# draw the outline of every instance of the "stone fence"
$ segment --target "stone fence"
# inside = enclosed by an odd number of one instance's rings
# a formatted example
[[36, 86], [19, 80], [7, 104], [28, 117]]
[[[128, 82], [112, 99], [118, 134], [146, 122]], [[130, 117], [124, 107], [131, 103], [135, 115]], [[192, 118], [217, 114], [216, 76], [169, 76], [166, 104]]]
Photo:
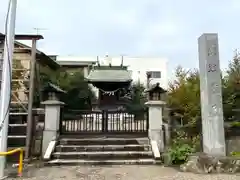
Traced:
[[[189, 138], [194, 137], [194, 136], [200, 134], [201, 136], [201, 127], [199, 126], [195, 127], [185, 126], [169, 126], [167, 131], [166, 126], [163, 126], [163, 130], [165, 135], [164, 142], [165, 140], [165, 144], [167, 144], [171, 145], [171, 141], [172, 139], [177, 136], [177, 132], [180, 131], [182, 131], [186, 133]], [[225, 132], [226, 146], [227, 154], [231, 154], [229, 153], [240, 151], [240, 127], [230, 127], [230, 126], [226, 124], [225, 127]], [[171, 135], [170, 136], [169, 140], [167, 140], [166, 136], [168, 136], [167, 134]], [[170, 141], [170, 142], [166, 142], [169, 141]], [[202, 144], [201, 142], [200, 144]]]

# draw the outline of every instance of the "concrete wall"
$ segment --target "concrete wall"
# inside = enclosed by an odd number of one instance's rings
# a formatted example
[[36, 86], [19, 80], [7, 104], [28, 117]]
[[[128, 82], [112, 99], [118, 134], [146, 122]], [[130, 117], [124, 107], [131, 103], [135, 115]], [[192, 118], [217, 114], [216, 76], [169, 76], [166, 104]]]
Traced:
[[97, 62], [97, 57], [100, 63], [100, 64], [107, 65], [110, 61], [112, 65], [121, 65], [122, 57], [123, 59], [123, 64], [129, 67], [127, 68], [132, 71], [132, 77], [134, 81], [136, 81], [140, 80], [140, 82], [146, 84], [146, 72], [149, 71], [160, 71], [161, 73], [161, 78], [151, 80], [150, 84], [151, 83], [155, 83], [158, 82], [162, 85], [161, 86], [166, 88], [167, 86], [167, 59], [165, 58], [159, 57], [141, 56], [137, 57], [131, 56], [123, 56], [125, 57], [119, 56], [108, 56], [108, 58], [105, 57], [107, 56], [97, 56], [99, 57], [94, 56], [90, 56], [86, 57], [82, 56], [58, 56], [57, 58], [57, 62], [61, 64], [61, 61], [67, 61], [71, 62], [75, 64], [76, 62], [81, 63], [85, 63], [89, 62], [90, 65], [92, 61], [93, 62]]
[[[151, 79], [150, 84], [154, 84], [158, 82], [163, 88], [167, 88], [167, 59], [165, 58], [159, 57], [141, 56], [137, 57], [131, 56], [122, 56], [124, 57], [118, 56], [109, 56], [109, 58], [112, 63], [112, 65], [120, 65], [123, 57], [123, 65], [129, 66], [128, 67], [128, 69], [132, 71], [132, 75], [133, 81], [137, 82], [139, 81], [145, 85], [146, 85], [147, 80], [146, 73], [148, 71], [159, 71], [161, 72], [161, 76], [162, 77], [158, 78]], [[107, 62], [105, 57], [103, 56], [104, 57], [99, 57], [99, 61], [103, 64]]]
[[240, 127], [236, 127], [238, 128], [225, 128], [225, 132], [226, 144], [226, 150], [227, 154], [229, 154], [233, 152], [240, 152]]
[[[167, 59], [159, 57], [150, 57], [146, 56], [136, 57], [124, 56], [123, 59], [123, 65], [126, 65], [131, 72], [132, 70], [132, 77], [134, 82], [136, 82], [141, 81], [139, 82], [145, 85], [146, 85], [147, 80], [146, 73], [148, 71], [160, 71], [161, 73], [161, 78], [155, 78], [150, 80], [150, 84], [154, 84], [158, 82], [163, 88], [167, 88], [168, 83], [167, 78]], [[97, 58], [99, 60], [100, 64], [106, 65], [107, 63], [111, 62], [112, 65], [121, 65], [122, 60], [122, 56], [109, 56], [107, 59], [106, 56], [90, 56], [86, 57], [82, 56], [59, 56], [57, 57], [57, 61], [60, 65], [62, 61], [63, 62], [66, 63], [67, 61], [72, 64], [77, 66], [80, 64], [85, 64], [85, 67], [83, 68], [84, 74], [86, 77], [88, 74], [88, 65], [90, 65], [94, 62], [97, 62]], [[96, 96], [98, 96], [98, 89], [90, 85], [93, 91], [95, 92]]]
[[[240, 152], [240, 128], [234, 128], [226, 126], [225, 127], [225, 134], [226, 146], [226, 150], [227, 154], [231, 154], [231, 152]], [[171, 134], [171, 139], [174, 139], [176, 136], [176, 131], [181, 131], [188, 132], [186, 133], [190, 136], [192, 135], [193, 137], [200, 133], [201, 131], [201, 127], [197, 127], [193, 128], [185, 126], [181, 126], [177, 125], [179, 126], [168, 126], [170, 127], [169, 132], [166, 132]]]

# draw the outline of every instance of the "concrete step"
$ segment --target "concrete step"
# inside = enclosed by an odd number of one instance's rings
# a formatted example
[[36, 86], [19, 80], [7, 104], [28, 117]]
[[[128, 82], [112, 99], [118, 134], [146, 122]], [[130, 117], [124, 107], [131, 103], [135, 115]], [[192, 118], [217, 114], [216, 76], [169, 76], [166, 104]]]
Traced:
[[91, 160], [108, 160], [110, 159], [119, 160], [137, 159], [152, 158], [152, 156], [153, 156], [151, 151], [101, 151], [99, 152], [55, 152], [53, 153], [53, 157], [56, 159], [72, 159]]
[[[139, 144], [139, 141], [144, 141], [148, 142], [148, 138], [141, 139], [131, 138], [91, 138], [87, 139], [75, 138], [63, 138], [61, 139], [60, 140], [60, 145], [118, 145], [135, 144]], [[144, 143], [147, 144], [149, 143]]]
[[8, 134], [11, 136], [19, 136], [26, 135], [26, 130], [27, 132], [26, 128], [26, 124], [9, 124], [8, 130]]
[[88, 138], [86, 139], [101, 138], [136, 138], [134, 139], [139, 138], [144, 138], [148, 137], [148, 134], [142, 133], [138, 134], [140, 133], [130, 133], [132, 132], [128, 133], [128, 132], [121, 134], [123, 133], [118, 134], [118, 133], [113, 134], [109, 133], [103, 134], [101, 131], [100, 133], [88, 134], [78, 134], [64, 135], [60, 135], [59, 137], [60, 139], [64, 138], [68, 139], [73, 138], [81, 139]]
[[24, 135], [8, 135], [8, 147], [14, 147], [12, 148], [17, 147], [24, 147], [26, 142], [26, 136]]
[[145, 150], [147, 151], [151, 149], [150, 145], [138, 144], [127, 144], [125, 145], [60, 145], [56, 146], [56, 151], [59, 152], [91, 152], [108, 151], [145, 151]]
[[131, 165], [135, 164], [144, 165], [151, 165], [160, 163], [162, 163], [154, 160], [154, 159], [148, 158], [150, 159], [142, 159], [126, 160], [122, 159], [124, 160], [89, 160], [71, 159], [57, 159], [51, 160], [47, 162], [46, 161], [46, 165], [124, 165], [122, 164]]

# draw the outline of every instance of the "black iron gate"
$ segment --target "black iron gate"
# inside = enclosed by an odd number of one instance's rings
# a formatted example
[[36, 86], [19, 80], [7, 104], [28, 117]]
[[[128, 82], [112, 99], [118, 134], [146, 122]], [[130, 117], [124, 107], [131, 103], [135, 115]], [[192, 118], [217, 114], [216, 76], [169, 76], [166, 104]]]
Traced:
[[130, 113], [126, 111], [87, 111], [70, 110], [66, 111], [62, 111], [63, 113], [61, 117], [60, 124], [60, 134], [84, 134], [105, 133], [107, 134], [112, 133], [148, 133], [148, 110], [144, 110]]

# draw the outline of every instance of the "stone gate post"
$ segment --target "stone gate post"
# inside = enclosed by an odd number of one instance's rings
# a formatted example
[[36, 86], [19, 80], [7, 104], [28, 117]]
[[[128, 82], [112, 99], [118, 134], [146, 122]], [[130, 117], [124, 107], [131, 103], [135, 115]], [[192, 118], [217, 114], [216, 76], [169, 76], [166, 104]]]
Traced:
[[154, 144], [155, 142], [158, 147], [158, 151], [163, 152], [164, 150], [164, 142], [163, 124], [163, 108], [166, 103], [165, 102], [161, 100], [163, 96], [166, 91], [158, 85], [160, 84], [158, 82], [157, 84], [153, 86], [149, 89], [147, 90], [148, 94], [148, 102], [144, 103], [148, 106], [149, 110], [149, 130], [148, 135], [152, 145], [153, 142]]
[[51, 83], [48, 83], [46, 87], [45, 87], [43, 91], [45, 95], [47, 95], [48, 100], [45, 101], [40, 104], [43, 104], [45, 107], [45, 113], [44, 128], [43, 132], [42, 151], [42, 156], [43, 158], [45, 154], [50, 142], [57, 139], [59, 131], [60, 122], [61, 108], [64, 104], [63, 102], [59, 101], [59, 94], [64, 93], [66, 93], [65, 92], [55, 85]]
[[45, 105], [45, 112], [44, 129], [43, 133], [42, 150], [42, 157], [43, 157], [48, 147], [49, 143], [53, 140], [57, 139], [59, 130], [60, 116], [61, 106], [65, 104], [64, 103], [56, 100], [48, 100], [41, 103], [44, 105]]
[[149, 101], [145, 103], [149, 108], [149, 130], [148, 135], [150, 140], [156, 142], [158, 147], [161, 153], [162, 152], [164, 151], [164, 141], [163, 143], [164, 138], [163, 136], [164, 134], [162, 129], [163, 123], [163, 108], [166, 103], [163, 101]]

